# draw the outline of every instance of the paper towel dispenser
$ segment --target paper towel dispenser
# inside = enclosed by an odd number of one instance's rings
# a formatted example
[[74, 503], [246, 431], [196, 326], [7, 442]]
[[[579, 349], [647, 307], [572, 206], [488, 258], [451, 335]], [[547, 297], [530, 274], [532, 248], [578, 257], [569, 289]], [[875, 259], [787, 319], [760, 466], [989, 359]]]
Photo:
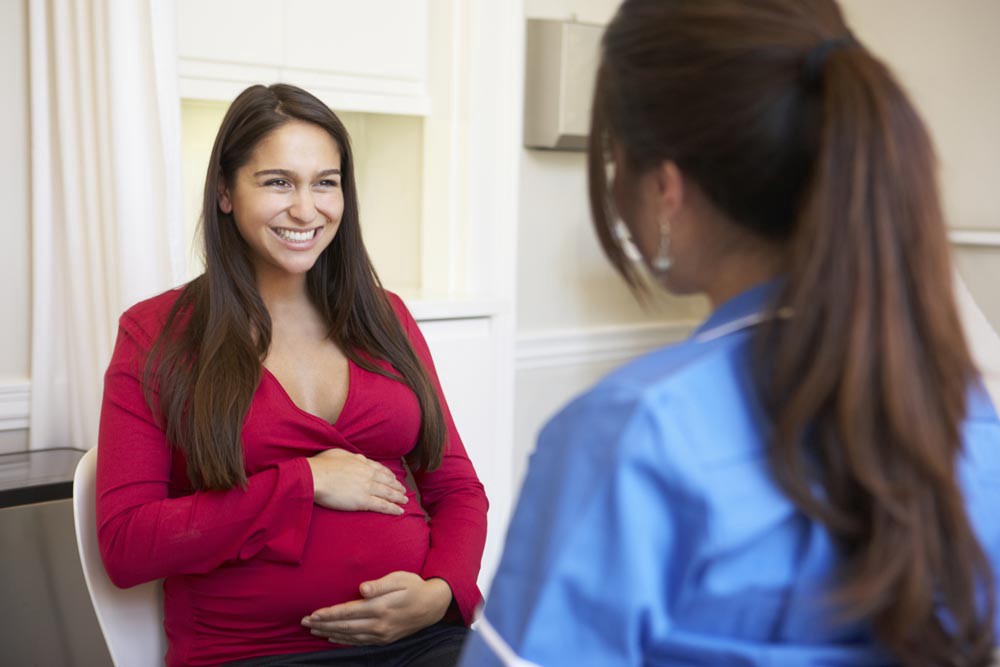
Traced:
[[526, 147], [563, 150], [585, 150], [589, 131], [592, 96], [599, 55], [600, 41], [604, 28], [600, 26], [560, 20], [528, 19], [526, 29], [524, 128], [524, 143]]

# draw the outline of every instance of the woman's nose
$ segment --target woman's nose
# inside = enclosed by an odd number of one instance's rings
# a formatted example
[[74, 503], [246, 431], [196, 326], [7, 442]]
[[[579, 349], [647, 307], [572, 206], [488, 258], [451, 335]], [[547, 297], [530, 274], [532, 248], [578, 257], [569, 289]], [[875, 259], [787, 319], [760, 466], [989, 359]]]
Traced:
[[297, 221], [306, 224], [311, 223], [317, 217], [317, 211], [312, 194], [307, 188], [299, 191], [294, 195], [294, 199], [288, 211], [290, 216]]

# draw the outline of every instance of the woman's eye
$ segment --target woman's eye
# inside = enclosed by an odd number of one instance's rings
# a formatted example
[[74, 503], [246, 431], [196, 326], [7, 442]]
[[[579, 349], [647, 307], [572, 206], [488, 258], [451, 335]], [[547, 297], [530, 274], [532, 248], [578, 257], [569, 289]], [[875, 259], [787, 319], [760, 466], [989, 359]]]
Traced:
[[331, 188], [335, 188], [339, 187], [339, 181], [331, 179], [324, 179], [318, 183], [319, 186], [324, 187]]
[[265, 182], [264, 186], [272, 186], [280, 188], [285, 188], [290, 186], [290, 183], [285, 179], [272, 179]]

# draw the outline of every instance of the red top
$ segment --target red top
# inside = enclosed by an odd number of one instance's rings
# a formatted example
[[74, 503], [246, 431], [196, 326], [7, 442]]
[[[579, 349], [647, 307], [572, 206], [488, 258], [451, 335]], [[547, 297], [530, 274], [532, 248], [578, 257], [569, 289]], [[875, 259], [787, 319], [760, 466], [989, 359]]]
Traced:
[[135, 305], [121, 317], [117, 343], [106, 377], [100, 428], [97, 473], [97, 524], [102, 560], [112, 581], [122, 588], [165, 577], [164, 625], [169, 643], [167, 665], [207, 665], [257, 656], [326, 650], [332, 645], [300, 625], [301, 618], [320, 608], [360, 598], [358, 584], [400, 570], [446, 579], [466, 624], [481, 598], [476, 582], [486, 535], [486, 498], [444, 401], [427, 345], [409, 312], [395, 294], [389, 297], [418, 357], [423, 361], [438, 392], [449, 431], [442, 466], [433, 472], [414, 475], [421, 501], [410, 489], [404, 515], [329, 510], [314, 504], [312, 477], [306, 458], [333, 446], [360, 453], [387, 466], [405, 486], [406, 471], [402, 458], [417, 441], [421, 415], [416, 397], [405, 385], [350, 364], [348, 397], [334, 425], [297, 407], [273, 375], [264, 369], [242, 431], [248, 485], [246, 490], [192, 491], [183, 454], [170, 448], [145, 402], [141, 382], [144, 360], [180, 291], [174, 290]]

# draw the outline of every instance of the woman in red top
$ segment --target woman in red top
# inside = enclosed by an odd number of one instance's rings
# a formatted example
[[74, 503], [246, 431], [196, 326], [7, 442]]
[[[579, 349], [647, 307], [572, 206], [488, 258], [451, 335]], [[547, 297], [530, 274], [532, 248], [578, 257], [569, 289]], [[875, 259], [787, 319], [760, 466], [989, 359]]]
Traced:
[[[106, 376], [98, 454], [97, 522], [102, 558], [111, 579], [122, 588], [163, 577], [168, 665], [447, 665], [454, 662], [480, 594], [475, 584], [486, 534], [486, 499], [443, 399], [426, 344], [402, 301], [382, 289], [362, 243], [350, 143], [343, 124], [325, 105], [304, 90], [280, 84], [247, 88], [234, 102], [223, 121], [210, 158], [203, 209], [206, 272], [185, 286], [136, 305], [122, 316], [117, 344]], [[420, 496], [405, 485], [410, 470]]]

